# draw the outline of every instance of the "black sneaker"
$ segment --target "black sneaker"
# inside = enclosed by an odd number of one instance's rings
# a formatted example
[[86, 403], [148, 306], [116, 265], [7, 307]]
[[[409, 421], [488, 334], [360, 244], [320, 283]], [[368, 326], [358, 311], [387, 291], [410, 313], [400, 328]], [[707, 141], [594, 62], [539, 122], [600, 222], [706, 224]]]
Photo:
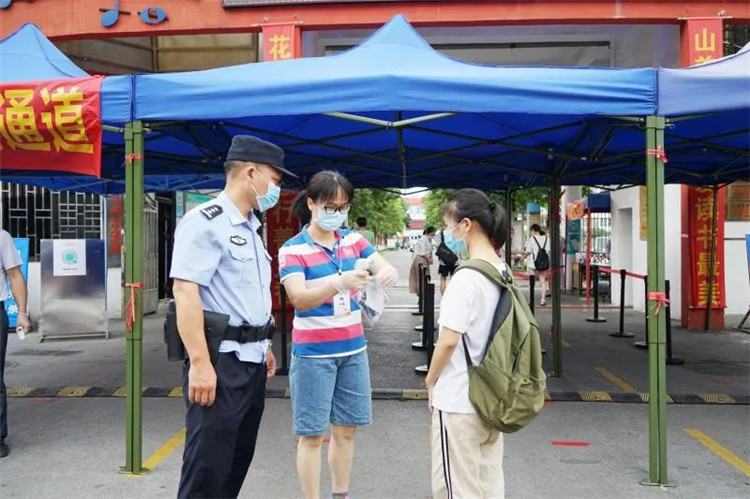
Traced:
[[0, 442], [0, 458], [3, 458], [9, 455], [9, 449], [8, 445], [3, 442]]

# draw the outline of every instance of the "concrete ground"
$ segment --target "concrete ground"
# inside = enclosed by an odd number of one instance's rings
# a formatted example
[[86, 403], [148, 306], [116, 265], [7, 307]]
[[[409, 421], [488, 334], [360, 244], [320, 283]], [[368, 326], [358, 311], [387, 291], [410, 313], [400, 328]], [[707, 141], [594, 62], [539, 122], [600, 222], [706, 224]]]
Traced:
[[[530, 427], [506, 438], [505, 467], [508, 497], [615, 498], [648, 497], [666, 494], [682, 498], [745, 498], [750, 492], [750, 406], [746, 405], [750, 394], [750, 335], [730, 331], [715, 333], [692, 332], [674, 328], [675, 354], [687, 361], [682, 366], [668, 366], [668, 393], [691, 395], [668, 407], [670, 475], [680, 485], [674, 489], [656, 490], [638, 485], [648, 469], [648, 405], [636, 404], [560, 402], [572, 393], [605, 394], [604, 400], [641, 400], [637, 394], [648, 389], [647, 352], [632, 347], [633, 340], [609, 337], [617, 325], [615, 311], [604, 311], [608, 323], [595, 324], [584, 321], [591, 311], [575, 307], [581, 300], [566, 296], [563, 314], [563, 377], [547, 380], [553, 400]], [[139, 477], [120, 476], [116, 471], [124, 462], [124, 400], [115, 389], [124, 385], [124, 347], [122, 322], [112, 322], [113, 339], [49, 340], [41, 344], [33, 333], [24, 342], [10, 335], [5, 379], [12, 395], [9, 400], [11, 456], [0, 461], [0, 497], [174, 497], [181, 460], [184, 407], [179, 397], [144, 398], [143, 457], [152, 474]], [[357, 498], [416, 498], [429, 496], [429, 414], [424, 401], [374, 400], [374, 424], [358, 437], [353, 490]], [[426, 362], [426, 353], [412, 350], [410, 344], [421, 337], [413, 328], [420, 320], [410, 314], [416, 304], [403, 279], [391, 293], [389, 308], [368, 336], [373, 388], [382, 390], [422, 389], [424, 380], [412, 368]], [[291, 412], [288, 399], [270, 398], [263, 423], [256, 460], [247, 481], [242, 497], [300, 497], [294, 466], [295, 439], [291, 433]], [[144, 319], [144, 385], [164, 395], [181, 383], [181, 366], [166, 361], [166, 350], [161, 337], [161, 317], [153, 316]], [[627, 328], [643, 339], [643, 314], [628, 311]], [[411, 253], [395, 252], [387, 254], [405, 278]], [[550, 310], [537, 307], [537, 316], [545, 342], [549, 342]], [[269, 389], [285, 389], [286, 376], [269, 381]], [[114, 393], [115, 397], [79, 398], [82, 394]], [[551, 367], [552, 350], [547, 343], [547, 363]]]
[[[638, 485], [648, 474], [647, 405], [555, 403], [547, 407], [533, 424], [516, 434], [507, 436], [504, 466], [508, 498], [636, 498], [665, 497], [692, 498], [742, 498], [750, 494], [750, 444], [746, 435], [750, 409], [746, 406], [675, 406], [669, 408], [669, 470], [678, 488], [661, 490]], [[139, 498], [174, 497], [180, 473], [183, 406], [178, 399], [146, 399], [144, 406], [144, 455], [153, 472], [145, 476], [131, 477], [117, 474], [124, 459], [124, 400], [114, 398], [92, 399], [10, 399], [12, 454], [0, 463], [0, 496], [4, 498]], [[376, 401], [374, 405], [374, 425], [358, 433], [352, 490], [357, 499], [427, 498], [430, 494], [429, 415], [425, 402]], [[288, 400], [269, 399], [254, 462], [240, 497], [300, 498], [294, 463], [295, 440], [291, 433], [291, 413]], [[714, 441], [711, 449], [684, 431], [694, 428]], [[731, 463], [719, 457], [715, 444], [741, 462]], [[323, 491], [329, 490], [329, 475], [324, 465]]]

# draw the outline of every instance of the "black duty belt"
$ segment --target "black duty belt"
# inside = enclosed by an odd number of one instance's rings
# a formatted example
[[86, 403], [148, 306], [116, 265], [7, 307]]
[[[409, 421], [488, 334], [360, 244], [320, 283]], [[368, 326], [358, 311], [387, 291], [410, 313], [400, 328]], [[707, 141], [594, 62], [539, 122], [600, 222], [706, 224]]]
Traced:
[[275, 325], [273, 320], [270, 320], [265, 326], [253, 326], [249, 325], [237, 326], [228, 326], [225, 331], [223, 337], [224, 340], [235, 341], [241, 343], [249, 343], [272, 339], [275, 332]]

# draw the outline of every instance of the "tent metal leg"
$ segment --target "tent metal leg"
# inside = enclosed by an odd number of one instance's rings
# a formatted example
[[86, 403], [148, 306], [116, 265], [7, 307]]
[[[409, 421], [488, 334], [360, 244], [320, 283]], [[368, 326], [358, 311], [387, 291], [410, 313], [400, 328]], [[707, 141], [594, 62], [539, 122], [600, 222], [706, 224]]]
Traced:
[[561, 303], [561, 285], [559, 269], [560, 263], [560, 204], [561, 190], [559, 177], [553, 175], [549, 198], [550, 241], [551, 259], [549, 278], [549, 285], [551, 289], [552, 307], [553, 373], [554, 377], [561, 377], [563, 372], [562, 353]]
[[126, 299], [127, 307], [125, 312], [128, 317], [132, 314], [132, 328], [126, 327], [125, 335], [126, 345], [126, 463], [121, 472], [132, 474], [140, 474], [145, 471], [142, 467], [142, 349], [143, 326], [142, 321], [142, 303], [138, 286], [142, 283], [143, 241], [143, 205], [144, 199], [143, 148], [143, 124], [139, 120], [126, 124], [125, 135], [126, 175], [126, 235], [125, 264], [127, 292]]
[[648, 300], [646, 305], [648, 313], [649, 383], [649, 478], [641, 482], [644, 485], [669, 486], [667, 459], [666, 388], [666, 328], [667, 312], [653, 293], [665, 293], [664, 188], [664, 164], [662, 158], [652, 152], [664, 147], [665, 118], [656, 116], [648, 116], [646, 120], [646, 143], [647, 147], [646, 170], [648, 201]]
[[505, 207], [507, 219], [507, 225], [505, 249], [505, 258], [506, 262], [511, 269], [511, 271], [513, 266], [512, 253], [512, 242], [511, 238], [512, 222], [512, 192], [506, 185], [505, 196]]

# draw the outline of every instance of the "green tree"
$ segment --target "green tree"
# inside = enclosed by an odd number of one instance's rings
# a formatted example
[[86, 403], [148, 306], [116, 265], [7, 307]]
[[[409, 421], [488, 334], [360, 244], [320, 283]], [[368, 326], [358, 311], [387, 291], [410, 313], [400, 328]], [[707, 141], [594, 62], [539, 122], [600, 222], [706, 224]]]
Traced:
[[363, 216], [368, 220], [368, 228], [380, 237], [390, 237], [404, 230], [404, 223], [407, 217], [405, 204], [399, 195], [387, 191], [374, 189], [356, 189], [349, 217], [352, 226], [358, 217]]

